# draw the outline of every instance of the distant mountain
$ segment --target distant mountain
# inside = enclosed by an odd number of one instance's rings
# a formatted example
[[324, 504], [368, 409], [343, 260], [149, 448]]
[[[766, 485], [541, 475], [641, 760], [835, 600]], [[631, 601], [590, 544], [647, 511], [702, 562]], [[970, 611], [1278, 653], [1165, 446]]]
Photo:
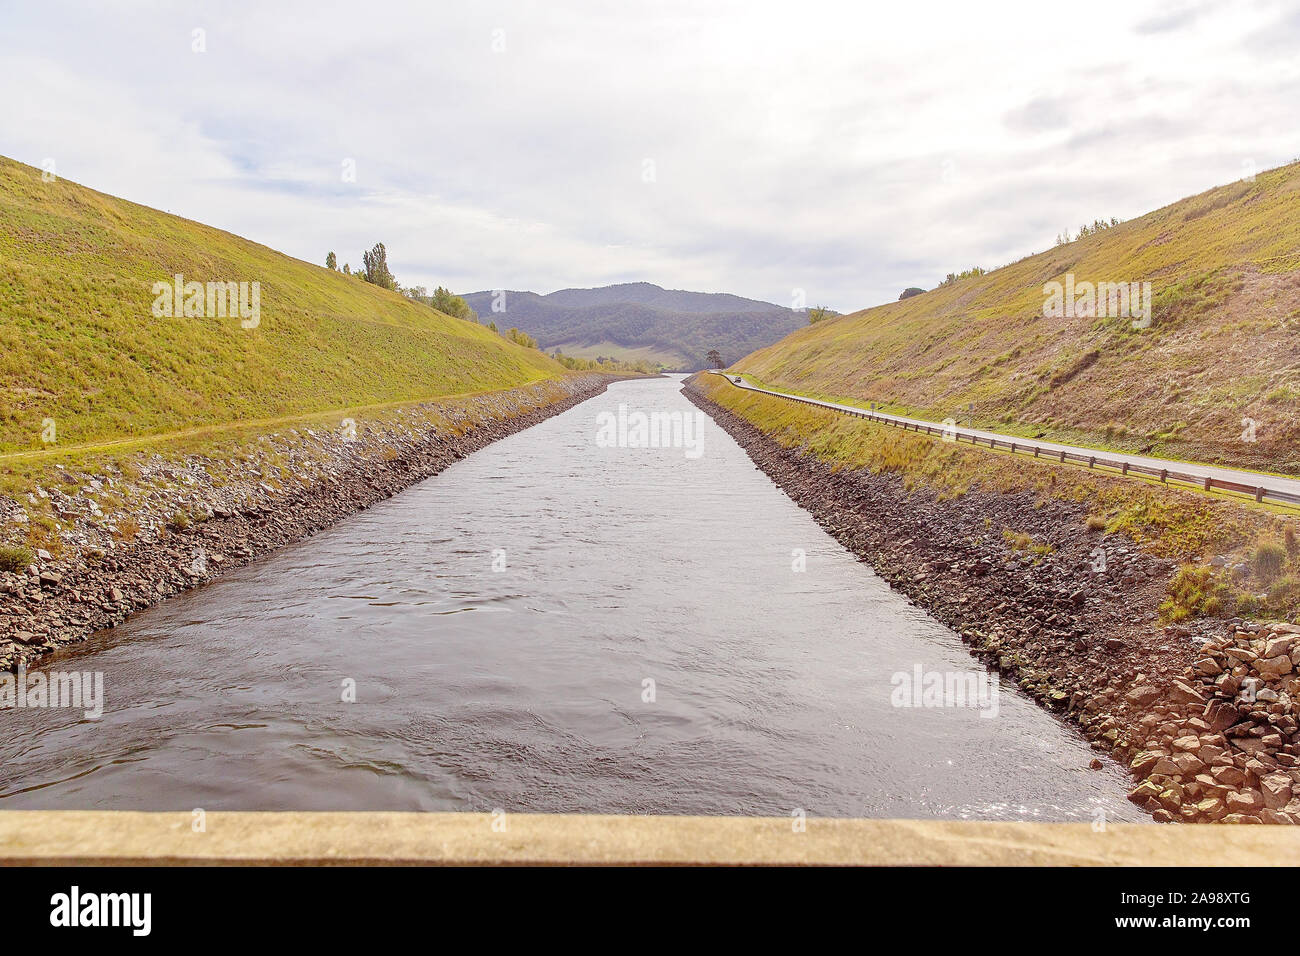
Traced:
[[530, 292], [506, 291], [503, 298], [504, 312], [492, 311], [498, 294], [487, 290], [463, 296], [484, 322], [493, 321], [501, 328], [514, 326], [532, 335], [548, 351], [557, 349], [578, 357], [608, 356], [621, 359], [649, 359], [672, 369], [695, 370], [707, 366], [707, 352], [716, 348], [727, 365], [754, 350], [767, 346], [808, 323], [806, 315], [771, 303], [723, 293], [703, 293], [665, 289], [643, 281], [592, 289], [566, 289], [543, 295]]

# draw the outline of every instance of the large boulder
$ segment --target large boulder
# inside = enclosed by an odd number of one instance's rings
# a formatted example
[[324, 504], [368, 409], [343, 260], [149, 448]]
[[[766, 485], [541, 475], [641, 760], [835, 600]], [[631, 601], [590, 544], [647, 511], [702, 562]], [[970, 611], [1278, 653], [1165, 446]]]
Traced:
[[1226, 797], [1226, 806], [1229, 813], [1248, 815], [1253, 814], [1264, 808], [1264, 800], [1260, 794], [1252, 790], [1230, 791]]
[[1260, 787], [1262, 798], [1266, 807], [1271, 810], [1280, 810], [1288, 804], [1292, 796], [1293, 782], [1291, 776], [1286, 773], [1279, 772], [1268, 774], [1261, 778]]
[[1170, 692], [1170, 698], [1176, 703], [1184, 704], [1189, 703], [1205, 704], [1206, 700], [1199, 690], [1181, 680], [1174, 680]]

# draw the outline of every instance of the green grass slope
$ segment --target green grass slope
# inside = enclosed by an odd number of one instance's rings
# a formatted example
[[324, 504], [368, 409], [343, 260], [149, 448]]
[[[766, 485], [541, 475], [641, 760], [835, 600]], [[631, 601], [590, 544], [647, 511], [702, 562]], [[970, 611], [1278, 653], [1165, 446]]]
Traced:
[[[879, 403], [932, 419], [954, 418], [1015, 433], [1273, 471], [1300, 473], [1300, 163], [1191, 197], [1131, 221], [990, 272], [904, 300], [820, 322], [734, 364], [770, 386], [818, 396]], [[1135, 330], [1128, 318], [1045, 318], [1043, 285], [1068, 273], [1078, 282], [1152, 282], [1152, 327]], [[1254, 442], [1243, 440], [1245, 418], [1255, 422]]]
[[[536, 350], [514, 345], [482, 326], [450, 317], [360, 280], [297, 260], [240, 237], [64, 181], [43, 183], [40, 170], [0, 157], [0, 453], [41, 449], [44, 420], [53, 419], [59, 446], [111, 441], [209, 426], [513, 387], [565, 374], [563, 368]], [[246, 331], [236, 318], [155, 318], [152, 285], [179, 273], [187, 280], [261, 283], [260, 326]]]

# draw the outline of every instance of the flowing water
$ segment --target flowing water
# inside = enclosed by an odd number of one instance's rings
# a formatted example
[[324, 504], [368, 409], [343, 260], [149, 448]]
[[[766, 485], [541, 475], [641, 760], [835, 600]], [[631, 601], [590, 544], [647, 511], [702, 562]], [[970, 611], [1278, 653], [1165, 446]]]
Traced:
[[605, 394], [459, 461], [443, 473], [322, 533], [147, 611], [42, 665], [43, 670], [102, 672], [106, 702], [98, 721], [68, 709], [0, 710], [0, 809], [336, 809], [564, 811], [1077, 820], [1144, 820], [1124, 798], [1126, 777], [1117, 769], [1090, 770], [1087, 742], [1004, 683], [991, 706], [899, 707], [894, 699], [896, 673], [982, 671], [953, 633], [888, 588], [770, 482], [726, 434], [704, 417], [698, 448], [602, 447], [597, 431], [620, 409], [697, 416], [673, 378], [616, 383]]

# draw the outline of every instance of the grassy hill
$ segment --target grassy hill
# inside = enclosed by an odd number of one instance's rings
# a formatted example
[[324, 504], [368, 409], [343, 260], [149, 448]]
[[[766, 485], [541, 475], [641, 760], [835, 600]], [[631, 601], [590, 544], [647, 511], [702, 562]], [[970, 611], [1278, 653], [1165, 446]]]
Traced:
[[490, 318], [499, 326], [515, 326], [535, 337], [543, 347], [581, 356], [656, 356], [666, 367], [693, 370], [707, 367], [707, 352], [716, 348], [727, 362], [776, 340], [808, 321], [804, 315], [774, 304], [727, 294], [667, 290], [644, 281], [593, 289], [564, 289], [545, 295], [528, 292], [506, 292], [504, 313], [493, 313], [494, 292], [476, 292], [464, 297], [486, 323]]
[[[936, 420], [950, 418], [1020, 434], [1288, 473], [1300, 473], [1300, 164], [1293, 164], [1179, 201], [1165, 208], [979, 276], [957, 281], [920, 295], [808, 326], [734, 364], [768, 385], [822, 397], [871, 402]], [[1068, 272], [1079, 282], [1152, 282], [1152, 324], [1141, 330], [1125, 317], [1044, 317], [1045, 283], [1064, 281]], [[1243, 440], [1244, 418], [1255, 421], [1254, 442]]]
[[[43, 421], [53, 419], [59, 446], [111, 441], [225, 423], [267, 419], [511, 387], [565, 374], [565, 370], [540, 352], [510, 343], [483, 326], [451, 317], [357, 279], [297, 260], [237, 236], [64, 181], [43, 183], [40, 170], [0, 157], [0, 453], [42, 448]], [[155, 318], [152, 285], [180, 273], [188, 281], [260, 282], [260, 326], [244, 329], [237, 318]]]

